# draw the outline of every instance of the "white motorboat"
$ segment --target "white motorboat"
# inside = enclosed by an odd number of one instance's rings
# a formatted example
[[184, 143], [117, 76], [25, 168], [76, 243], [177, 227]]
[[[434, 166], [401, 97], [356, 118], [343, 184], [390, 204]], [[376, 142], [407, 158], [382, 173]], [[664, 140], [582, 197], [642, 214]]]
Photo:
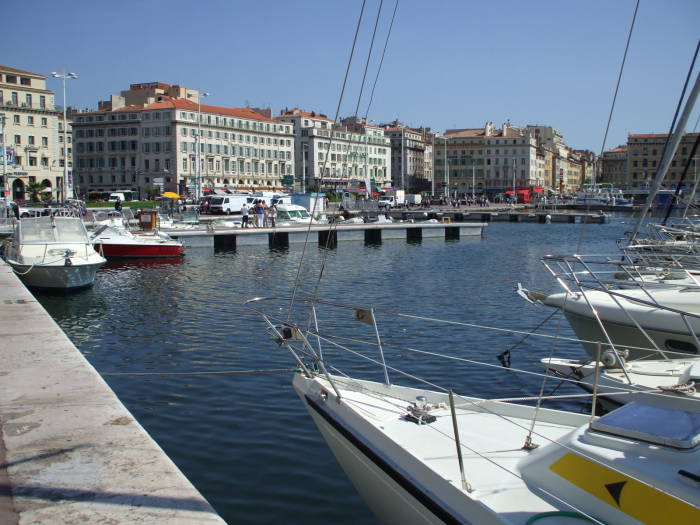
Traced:
[[577, 336], [584, 341], [584, 346], [591, 357], [596, 355], [595, 341], [609, 342], [616, 346], [629, 350], [631, 360], [642, 358], [679, 357], [683, 355], [700, 355], [700, 287], [695, 286], [679, 287], [666, 287], [611, 290], [582, 290], [575, 292], [563, 292], [549, 295], [543, 300], [543, 304], [561, 309]]
[[[610, 354], [603, 357], [605, 362], [598, 364], [594, 361], [553, 358], [542, 359], [541, 363], [545, 368], [559, 377], [573, 381], [586, 391], [591, 392], [596, 388], [598, 394], [616, 405], [637, 401], [652, 401], [656, 404], [665, 404], [672, 407], [679, 407], [679, 399], [689, 399], [696, 402], [700, 400], [700, 396], [694, 384], [700, 384], [700, 359], [640, 360], [628, 362]], [[599, 378], [596, 387], [596, 374]]]
[[177, 257], [183, 254], [183, 244], [163, 232], [146, 232], [135, 234], [127, 230], [105, 225], [96, 230], [90, 237], [97, 251], [107, 258], [139, 258], [162, 257]]
[[302, 206], [291, 204], [276, 204], [277, 211], [276, 226], [291, 226], [298, 225], [319, 224], [319, 221], [313, 218], [306, 208]]
[[[293, 322], [275, 300], [266, 306], [266, 299], [255, 299], [249, 302], [261, 315], [279, 343], [291, 352], [298, 366], [292, 384], [321, 433], [355, 487], [382, 522], [407, 524], [468, 523], [474, 524], [591, 523], [635, 525], [639, 523], [692, 523], [700, 521], [700, 405], [694, 402], [683, 408], [633, 402], [601, 417], [521, 405], [505, 401], [459, 396], [448, 387], [421, 380], [409, 371], [388, 364], [383, 341], [394, 340], [383, 325], [381, 340], [374, 310], [307, 299], [311, 306], [307, 322]], [[329, 373], [330, 366], [323, 354], [332, 351], [339, 354], [332, 361], [350, 369]], [[342, 318], [364, 327], [365, 336], [354, 336], [346, 330]], [[401, 348], [402, 364], [416, 360], [405, 353], [420, 350]], [[328, 308], [354, 311], [354, 315], [329, 315]], [[318, 324], [320, 319], [332, 319], [332, 330], [323, 330]], [[409, 386], [395, 385], [389, 377], [401, 377]], [[367, 325], [374, 325], [375, 340], [365, 334]], [[348, 356], [359, 358], [362, 364], [353, 367]], [[449, 358], [430, 351], [430, 359]]]
[[91, 286], [94, 282], [97, 269], [106, 262], [105, 258], [96, 252], [88, 236], [82, 220], [76, 217], [47, 217], [25, 218], [19, 221], [12, 236], [5, 248], [4, 258], [12, 267], [19, 277], [27, 286], [40, 289], [67, 290]]
[[622, 190], [613, 187], [608, 184], [602, 183], [600, 184], [584, 184], [576, 194], [575, 199], [575, 204], [579, 205], [606, 206], [632, 206], [632, 201], [623, 196]]

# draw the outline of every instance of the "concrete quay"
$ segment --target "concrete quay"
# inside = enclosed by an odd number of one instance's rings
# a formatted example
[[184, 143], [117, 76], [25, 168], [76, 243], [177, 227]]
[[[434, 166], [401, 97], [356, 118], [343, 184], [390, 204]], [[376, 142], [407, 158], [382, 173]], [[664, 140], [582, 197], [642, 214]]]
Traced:
[[21, 283], [7, 264], [0, 260], [0, 523], [4, 525], [100, 523], [119, 524], [224, 524], [222, 519], [146, 432], [43, 308]]

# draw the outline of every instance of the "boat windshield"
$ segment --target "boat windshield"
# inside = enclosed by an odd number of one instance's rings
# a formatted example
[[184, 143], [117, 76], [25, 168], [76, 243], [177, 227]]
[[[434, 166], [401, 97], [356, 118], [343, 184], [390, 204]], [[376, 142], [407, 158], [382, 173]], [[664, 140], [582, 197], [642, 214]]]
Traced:
[[40, 217], [36, 218], [26, 218], [21, 220], [21, 243], [45, 243], [49, 242], [74, 243], [82, 243], [87, 242], [86, 232], [81, 220], [77, 218], [59, 217], [55, 218], [49, 217]]

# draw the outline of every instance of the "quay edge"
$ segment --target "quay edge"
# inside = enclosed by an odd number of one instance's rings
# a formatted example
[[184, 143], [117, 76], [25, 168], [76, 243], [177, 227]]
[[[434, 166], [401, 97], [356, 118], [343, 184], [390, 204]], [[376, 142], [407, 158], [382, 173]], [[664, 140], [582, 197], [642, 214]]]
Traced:
[[0, 261], [0, 377], [0, 505], [0, 523], [16, 524], [103, 523], [184, 524], [225, 524], [222, 519], [128, 411], [98, 373], [87, 361], [38, 302], [22, 284], [7, 264]]

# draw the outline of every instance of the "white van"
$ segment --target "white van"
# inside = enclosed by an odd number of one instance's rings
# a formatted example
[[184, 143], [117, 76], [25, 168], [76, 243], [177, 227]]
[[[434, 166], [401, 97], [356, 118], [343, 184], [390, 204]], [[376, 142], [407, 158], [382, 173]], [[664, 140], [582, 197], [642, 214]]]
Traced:
[[240, 213], [241, 207], [250, 197], [246, 194], [234, 194], [236, 195], [215, 196], [211, 197], [209, 204], [209, 213], [214, 214], [225, 214], [229, 215], [233, 213]]
[[118, 200], [123, 202], [126, 200], [125, 197], [124, 193], [117, 192], [113, 192], [112, 194], [111, 192], [108, 201], [111, 202], [115, 202]]

